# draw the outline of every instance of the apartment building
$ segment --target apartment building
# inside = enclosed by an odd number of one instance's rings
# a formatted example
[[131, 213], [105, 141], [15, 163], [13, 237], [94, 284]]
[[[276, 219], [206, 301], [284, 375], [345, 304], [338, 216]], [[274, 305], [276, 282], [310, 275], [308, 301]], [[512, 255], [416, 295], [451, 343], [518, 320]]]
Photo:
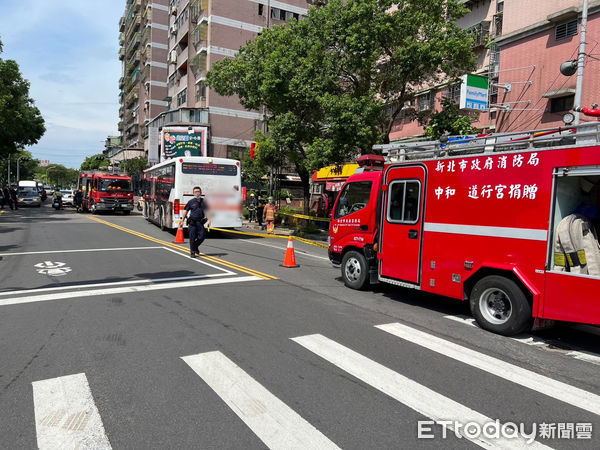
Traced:
[[[579, 50], [583, 0], [529, 0], [525, 9], [519, 0], [504, 0], [503, 33], [495, 40], [500, 55], [499, 74], [497, 130], [501, 132], [564, 126], [563, 115], [573, 107], [577, 75], [565, 76], [560, 73], [561, 63], [577, 59]], [[586, 38], [587, 42], [582, 93], [582, 106], [590, 107], [592, 103], [600, 103], [600, 78], [597, 73], [600, 66], [600, 1], [589, 0]], [[581, 122], [596, 120], [582, 116]]]
[[[473, 33], [477, 68], [474, 73], [489, 77], [488, 110], [484, 112], [470, 112], [475, 117], [474, 126], [496, 132], [504, 132], [561, 126], [563, 115], [572, 108], [576, 83], [576, 75], [566, 77], [559, 72], [561, 63], [577, 59], [583, 0], [498, 0], [460, 0], [470, 9], [470, 13], [458, 21], [459, 25]], [[411, 110], [424, 111], [440, 111], [442, 96], [450, 96], [458, 100], [460, 93], [459, 85], [442, 85], [421, 91], [399, 120], [395, 123], [390, 136], [391, 141], [423, 135], [423, 129], [409, 114]], [[600, 40], [600, 1], [589, 1], [587, 36], [587, 46], [582, 97], [583, 106], [600, 102], [598, 96], [600, 79], [597, 75], [600, 53], [597, 47]]]
[[169, 10], [169, 0], [127, 0], [125, 11], [119, 22], [119, 39], [120, 45], [119, 58], [122, 62], [122, 76], [119, 81], [121, 107], [119, 111], [120, 120], [118, 128], [121, 134], [121, 151], [112, 150], [112, 159], [118, 161], [147, 154], [148, 146], [147, 124], [155, 117], [167, 109], [167, 66]]
[[[462, 18], [457, 21], [457, 25], [471, 33], [474, 39], [473, 50], [476, 62], [475, 74], [489, 78], [490, 85], [489, 100], [492, 104], [496, 103], [498, 74], [498, 52], [493, 42], [496, 36], [502, 35], [503, 0], [458, 0], [469, 8], [470, 12]], [[458, 103], [461, 91], [460, 83], [447, 83], [442, 85], [432, 86], [418, 91], [414, 101], [404, 107], [400, 118], [395, 122], [390, 134], [390, 141], [419, 136], [424, 133], [424, 129], [414, 118], [413, 112], [432, 112], [441, 110], [441, 102], [444, 96], [455, 99]], [[473, 112], [475, 127], [494, 130], [496, 113], [494, 107], [484, 112]]]
[[[298, 20], [305, 16], [313, 0], [170, 0], [168, 12], [168, 50], [164, 60], [167, 65], [167, 110], [154, 117], [147, 127], [150, 136], [157, 136], [157, 131], [166, 126], [205, 127], [209, 136], [207, 154], [218, 157], [231, 157], [236, 154], [241, 157], [253, 140], [255, 131], [263, 127], [263, 117], [260, 111], [249, 111], [242, 107], [236, 97], [221, 97], [205, 85], [206, 75], [214, 63], [225, 58], [235, 57], [239, 48], [256, 37], [266, 27], [283, 24], [290, 20]], [[148, 145], [154, 150], [149, 153], [157, 156], [157, 140], [150, 138]]]

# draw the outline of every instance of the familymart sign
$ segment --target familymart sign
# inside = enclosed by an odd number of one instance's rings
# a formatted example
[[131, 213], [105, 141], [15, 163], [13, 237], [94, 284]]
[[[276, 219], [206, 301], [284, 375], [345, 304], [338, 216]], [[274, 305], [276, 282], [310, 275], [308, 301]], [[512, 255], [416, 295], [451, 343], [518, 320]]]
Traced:
[[469, 109], [483, 111], [487, 111], [488, 107], [488, 93], [489, 81], [487, 77], [477, 76], [479, 75], [466, 74], [461, 77], [462, 81], [460, 99], [460, 109]]

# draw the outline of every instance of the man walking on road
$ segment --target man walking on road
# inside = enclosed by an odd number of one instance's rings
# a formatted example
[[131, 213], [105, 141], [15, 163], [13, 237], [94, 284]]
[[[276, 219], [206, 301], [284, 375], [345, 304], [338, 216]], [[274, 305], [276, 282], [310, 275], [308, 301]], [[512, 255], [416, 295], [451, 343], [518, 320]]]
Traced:
[[205, 223], [210, 228], [210, 221], [207, 215], [207, 208], [208, 206], [202, 196], [202, 191], [200, 187], [196, 186], [193, 189], [194, 198], [186, 203], [184, 214], [178, 228], [182, 228], [184, 221], [189, 214], [187, 221], [190, 247], [190, 257], [195, 258], [199, 252], [199, 245], [201, 245], [205, 238], [206, 231], [204, 227]]

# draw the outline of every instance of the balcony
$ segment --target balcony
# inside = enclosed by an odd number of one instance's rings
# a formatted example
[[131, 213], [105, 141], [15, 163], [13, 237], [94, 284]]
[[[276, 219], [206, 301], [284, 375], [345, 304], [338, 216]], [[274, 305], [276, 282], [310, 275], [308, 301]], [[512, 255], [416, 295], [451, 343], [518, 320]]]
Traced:
[[119, 35], [119, 45], [122, 46], [123, 46], [125, 38], [125, 35], [122, 31]]
[[136, 13], [137, 12], [140, 10], [142, 4], [142, 0], [133, 0], [133, 9]]
[[208, 0], [196, 0], [191, 3], [190, 8], [190, 15], [192, 23], [195, 24], [203, 17], [207, 17], [208, 4]]
[[473, 48], [476, 48], [484, 46], [487, 44], [490, 36], [490, 21], [483, 21], [465, 30], [472, 35], [474, 39]]
[[141, 41], [142, 46], [143, 45], [147, 45], [145, 44], [150, 40], [151, 34], [151, 28], [149, 27], [148, 26], [142, 34]]
[[125, 99], [125, 106], [130, 106], [133, 102], [138, 100], [139, 96], [139, 86], [134, 86], [130, 92], [128, 94]]
[[140, 61], [140, 51], [138, 50], [134, 52], [131, 57], [128, 61], [128, 66], [131, 65], [133, 66]]
[[119, 88], [122, 89], [125, 85], [125, 77], [120, 77], [119, 82]]
[[125, 55], [125, 50], [122, 46], [119, 50], [118, 56], [119, 54], [119, 60], [123, 60]]
[[118, 123], [118, 129], [121, 133], [124, 129], [124, 123], [125, 122], [121, 121], [119, 122]]
[[132, 35], [139, 27], [141, 24], [141, 17], [137, 14], [132, 20], [127, 30], [126, 35], [126, 39]]
[[122, 34], [125, 30], [125, 17], [121, 17], [119, 21], [119, 30]]
[[207, 43], [208, 31], [208, 23], [202, 22], [196, 26], [192, 33], [192, 41], [195, 47], [198, 49], [202, 47], [206, 47]]
[[149, 4], [145, 9], [143, 14], [142, 15], [142, 20], [145, 24], [147, 21], [152, 19], [152, 8]]
[[206, 75], [207, 69], [207, 51], [203, 50], [191, 59], [190, 63], [190, 67], [196, 79], [200, 78]]
[[176, 66], [178, 69], [183, 68], [183, 66], [187, 64], [188, 58], [188, 53], [189, 49], [185, 48], [182, 52], [178, 54]]
[[126, 50], [126, 54], [128, 55], [130, 54], [132, 50], [136, 49], [140, 43], [140, 39], [141, 33], [137, 32], [133, 34], [129, 43]]

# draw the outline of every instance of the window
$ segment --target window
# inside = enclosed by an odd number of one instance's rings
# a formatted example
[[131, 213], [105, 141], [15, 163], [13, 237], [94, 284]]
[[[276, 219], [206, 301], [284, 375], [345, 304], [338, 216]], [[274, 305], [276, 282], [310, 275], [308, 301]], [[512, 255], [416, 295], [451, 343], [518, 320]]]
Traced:
[[227, 145], [227, 158], [229, 159], [242, 160], [244, 159], [244, 155], [246, 148], [244, 147], [237, 146]]
[[393, 181], [389, 187], [389, 192], [387, 218], [388, 222], [415, 224], [419, 219], [420, 190], [421, 183], [417, 180]]
[[335, 212], [335, 219], [340, 218], [363, 209], [368, 203], [370, 198], [372, 182], [370, 181], [361, 181], [347, 184], [340, 195]]
[[568, 111], [572, 109], [574, 104], [574, 94], [567, 96], [550, 99], [550, 112], [553, 113]]
[[199, 82], [196, 86], [196, 101], [202, 101], [206, 99], [206, 86], [203, 82]]
[[462, 84], [459, 83], [449, 86], [448, 91], [448, 97], [454, 99], [454, 100], [458, 100], [460, 99], [461, 89], [461, 85]]
[[274, 19], [279, 19], [280, 15], [280, 9], [278, 8], [271, 8], [271, 18]]
[[186, 103], [187, 99], [187, 88], [186, 88], [181, 91], [181, 92], [177, 94], [177, 106], [180, 106]]
[[555, 29], [555, 40], [558, 40], [566, 38], [570, 36], [578, 35], [578, 19], [575, 19], [568, 22], [565, 22], [557, 25]]
[[258, 15], [262, 16], [264, 11], [264, 5], [262, 4], [258, 4]]
[[426, 93], [418, 96], [417, 99], [417, 109], [420, 111], [428, 110], [433, 109], [434, 94], [432, 92], [428, 92]]
[[168, 86], [169, 88], [173, 88], [175, 84], [175, 73], [173, 73], [169, 78], [168, 82]]

